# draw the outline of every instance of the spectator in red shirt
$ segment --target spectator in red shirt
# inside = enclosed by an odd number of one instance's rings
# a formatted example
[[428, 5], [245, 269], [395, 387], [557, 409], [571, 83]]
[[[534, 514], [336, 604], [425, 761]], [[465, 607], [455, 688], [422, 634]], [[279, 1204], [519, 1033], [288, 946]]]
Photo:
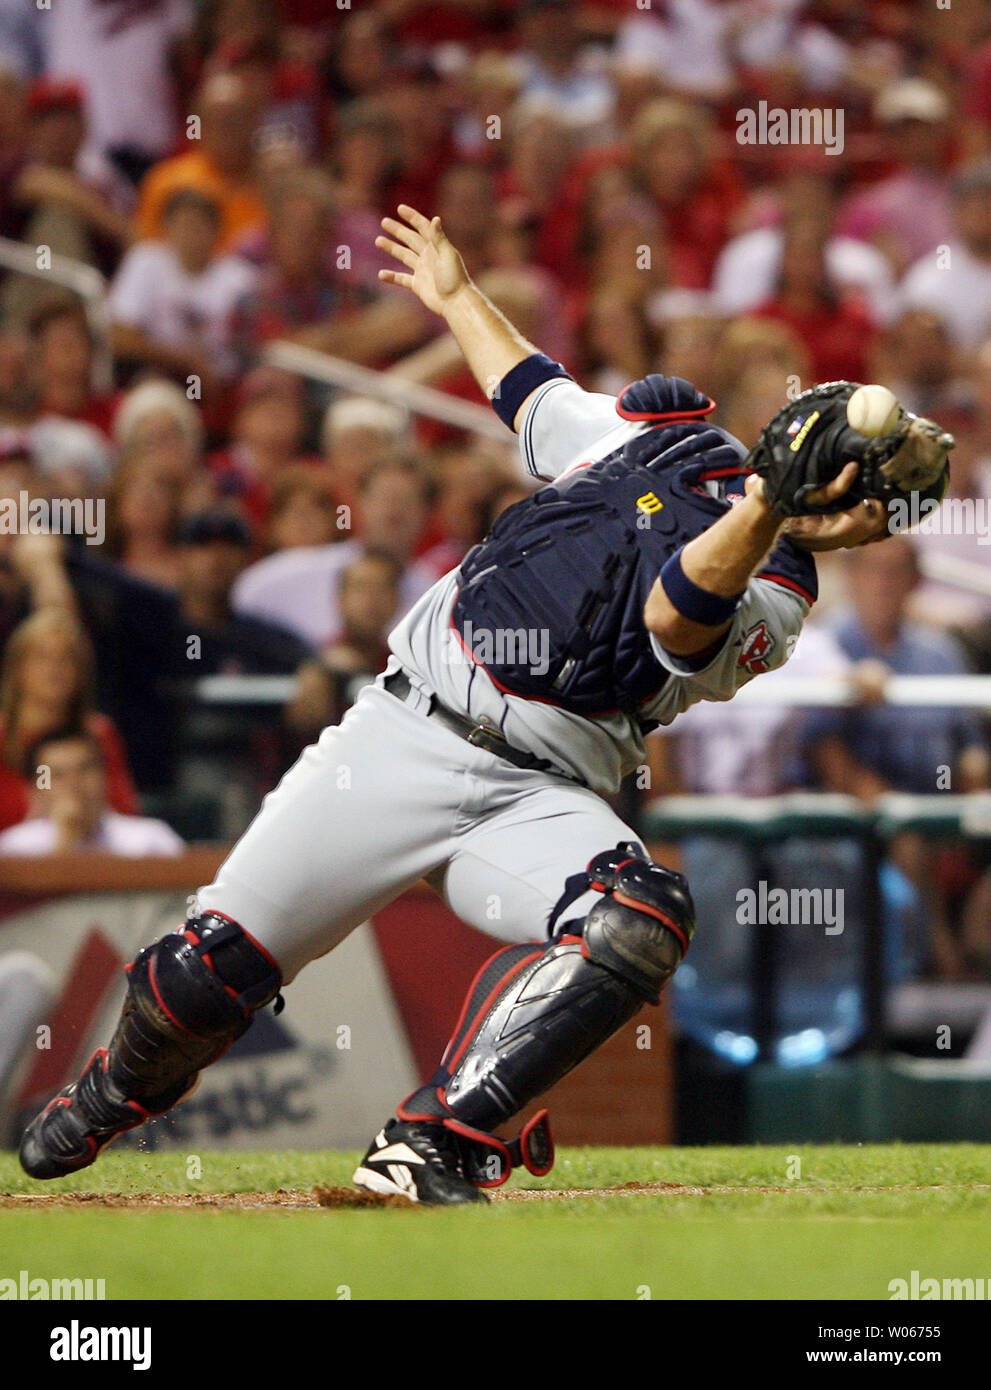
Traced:
[[334, 202], [333, 233], [337, 245], [348, 247], [350, 260], [349, 281], [367, 288], [377, 288], [377, 272], [382, 257], [375, 247], [375, 238], [380, 232], [379, 220], [384, 212], [394, 210], [394, 200], [388, 192], [394, 183], [399, 167], [397, 145], [398, 131], [395, 121], [381, 102], [370, 98], [352, 103], [340, 116], [328, 164], [334, 179]]
[[710, 282], [717, 255], [729, 236], [731, 217], [742, 201], [743, 189], [734, 167], [717, 162], [713, 155], [714, 129], [704, 108], [671, 98], [648, 103], [641, 111], [629, 135], [629, 145], [632, 179], [639, 190], [649, 195], [664, 216], [671, 255], [671, 283], [687, 288], [706, 288]]
[[38, 391], [36, 406], [39, 415], [54, 415], [92, 425], [109, 438], [116, 401], [114, 394], [94, 390], [94, 342], [93, 333], [82, 305], [75, 299], [55, 298], [43, 304], [32, 318], [28, 326], [30, 349], [29, 366]]
[[491, 170], [475, 162], [456, 162], [448, 166], [440, 180], [437, 193], [437, 211], [449, 236], [459, 248], [470, 274], [475, 278], [494, 263], [494, 247], [496, 191], [495, 179]]
[[237, 405], [233, 420], [229, 447], [208, 460], [218, 496], [238, 501], [255, 531], [261, 530], [269, 519], [273, 488], [281, 471], [299, 462], [304, 425], [302, 380], [269, 367], [257, 367], [242, 378], [237, 388]]
[[874, 337], [874, 322], [861, 301], [851, 293], [843, 294], [831, 283], [825, 264], [824, 251], [829, 229], [817, 218], [797, 213], [786, 226], [781, 265], [775, 295], [756, 311], [756, 316], [776, 319], [794, 329], [804, 343], [811, 358], [813, 381], [864, 380], [868, 378], [868, 363]]
[[310, 53], [290, 50], [279, 9], [267, 0], [220, 0], [204, 17], [207, 27], [203, 35], [200, 54], [201, 72], [234, 72], [249, 87], [259, 113], [258, 144], [263, 148], [274, 142], [289, 141], [308, 156], [315, 153], [319, 133], [318, 76]]
[[509, 165], [501, 181], [500, 218], [516, 228], [526, 247], [525, 259], [534, 261], [565, 284], [570, 284], [582, 276], [577, 250], [580, 228], [580, 204], [574, 180], [570, 178], [575, 156], [574, 138], [568, 128], [551, 111], [515, 114], [508, 124]]
[[339, 16], [333, 26], [325, 71], [325, 81], [334, 102], [341, 103], [380, 92], [393, 75], [394, 65], [392, 52], [381, 15], [366, 7], [349, 15]]
[[968, 155], [977, 158], [991, 152], [991, 39], [988, 39], [971, 59], [963, 89], [963, 112], [966, 119], [965, 131]]
[[335, 202], [332, 184], [317, 169], [303, 168], [287, 176], [271, 204], [269, 237], [260, 252], [261, 272], [258, 287], [244, 298], [234, 314], [234, 335], [243, 364], [253, 363], [260, 344], [279, 338], [357, 362], [378, 363], [416, 344], [423, 336], [426, 321], [421, 310], [401, 296], [377, 291], [374, 300], [355, 280], [339, 256], [332, 233]]
[[107, 805], [107, 781], [102, 744], [89, 729], [71, 726], [51, 731], [34, 740], [26, 755], [29, 765], [48, 768], [46, 777], [33, 788], [31, 813], [23, 822], [0, 833], [0, 855], [43, 855], [74, 851], [98, 851], [136, 857], [180, 854], [184, 844], [165, 822], [141, 816], [120, 815]]
[[69, 724], [85, 726], [98, 740], [106, 767], [110, 805], [116, 811], [130, 815], [139, 809], [121, 738], [111, 720], [96, 711], [93, 702], [93, 654], [87, 635], [78, 621], [64, 612], [48, 609], [32, 614], [14, 632], [7, 643], [0, 680], [0, 830], [21, 821], [29, 812], [31, 784], [37, 779], [35, 769], [25, 769], [23, 761], [28, 748], [44, 733]]
[[437, 206], [439, 179], [455, 157], [455, 149], [449, 127], [449, 114], [444, 90], [435, 71], [429, 65], [425, 65], [401, 81], [393, 81], [382, 94], [382, 99], [396, 126], [397, 133], [396, 150], [399, 157], [399, 170], [395, 181], [389, 191], [389, 203], [394, 208], [400, 201], [415, 206]]
[[513, 56], [489, 50], [478, 55], [461, 77], [461, 103], [453, 128], [453, 139], [458, 156], [488, 161], [499, 153], [499, 142], [503, 140], [512, 123], [512, 111], [523, 82], [521, 66]]

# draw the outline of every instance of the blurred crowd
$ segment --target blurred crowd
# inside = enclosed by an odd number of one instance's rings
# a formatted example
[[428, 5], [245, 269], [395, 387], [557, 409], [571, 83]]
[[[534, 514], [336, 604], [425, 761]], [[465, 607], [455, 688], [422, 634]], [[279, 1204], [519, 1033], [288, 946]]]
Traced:
[[[0, 499], [100, 499], [100, 542], [0, 529], [0, 850], [21, 853], [91, 843], [168, 853], [169, 838], [235, 835], [296, 752], [382, 667], [390, 625], [529, 488], [512, 448], [276, 368], [266, 350], [281, 340], [483, 403], [451, 341], [411, 296], [378, 282], [377, 222], [401, 201], [440, 215], [472, 274], [518, 326], [589, 388], [612, 393], [653, 369], [691, 379], [720, 402], [716, 420], [749, 445], [788, 396], [820, 379], [878, 381], [955, 433], [952, 494], [963, 522], [822, 564], [822, 599], [788, 672], [849, 673], [861, 695], [857, 708], [805, 716], [785, 707], [695, 711], [653, 746], [643, 797], [674, 790], [765, 795], [799, 786], [847, 792], [868, 801], [885, 791], [979, 790], [988, 786], [987, 729], [966, 711], [884, 706], [885, 675], [991, 672], [988, 497], [991, 478], [991, 19], [984, 5], [939, 6], [914, 0], [354, 0], [60, 0], [48, 9], [0, 0], [0, 237], [26, 246], [40, 268], [81, 261], [107, 279], [102, 313], [47, 276], [0, 272]], [[949, 854], [907, 835], [894, 856], [935, 922], [931, 967], [947, 978], [986, 977], [991, 964], [991, 872], [978, 850]], [[840, 143], [745, 143], [739, 111], [841, 111]], [[284, 676], [286, 701], [203, 699], [201, 677]], [[40, 739], [52, 785], [36, 785]]]

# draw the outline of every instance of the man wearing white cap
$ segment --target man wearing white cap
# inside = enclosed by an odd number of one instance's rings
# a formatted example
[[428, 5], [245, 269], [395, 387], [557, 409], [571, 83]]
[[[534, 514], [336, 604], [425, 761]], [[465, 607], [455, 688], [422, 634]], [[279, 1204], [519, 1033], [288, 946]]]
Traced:
[[952, 206], [946, 172], [949, 104], [945, 95], [935, 85], [920, 79], [908, 79], [889, 84], [878, 96], [874, 113], [877, 124], [883, 130], [886, 148], [897, 165], [894, 174], [852, 195], [840, 209], [836, 230], [842, 235], [873, 244], [886, 255], [899, 276], [916, 259], [948, 240], [952, 232]]

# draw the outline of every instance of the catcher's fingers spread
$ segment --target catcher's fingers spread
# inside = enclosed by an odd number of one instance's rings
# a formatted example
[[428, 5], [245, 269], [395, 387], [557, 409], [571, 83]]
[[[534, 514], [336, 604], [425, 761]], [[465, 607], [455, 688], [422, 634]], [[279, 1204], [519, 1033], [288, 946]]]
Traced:
[[404, 244], [416, 253], [423, 249], [423, 237], [413, 228], [390, 217], [383, 217], [380, 224], [389, 235]]
[[407, 289], [413, 290], [413, 277], [408, 274], [394, 271], [390, 269], [382, 268], [378, 270], [378, 278], [382, 281], [400, 286]]
[[424, 239], [432, 242], [436, 241], [441, 230], [439, 217], [435, 217], [432, 221], [410, 206], [405, 204], [400, 204], [397, 209], [399, 213]]
[[811, 504], [817, 506], [828, 503], [843, 495], [852, 485], [859, 469], [859, 464], [855, 461], [850, 461], [843, 468], [830, 482], [823, 487], [808, 494], [806, 501]]
[[416, 268], [418, 261], [416, 253], [407, 247], [380, 235], [375, 238], [375, 245], [380, 249], [387, 252], [403, 264], [412, 269]]

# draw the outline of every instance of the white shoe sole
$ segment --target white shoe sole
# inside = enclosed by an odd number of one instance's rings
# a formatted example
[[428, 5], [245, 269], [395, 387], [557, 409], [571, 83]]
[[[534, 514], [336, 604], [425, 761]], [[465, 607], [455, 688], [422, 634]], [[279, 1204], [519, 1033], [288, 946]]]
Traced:
[[363, 1166], [357, 1167], [351, 1181], [358, 1187], [378, 1195], [391, 1196], [401, 1196], [411, 1203], [418, 1203], [418, 1198], [415, 1189], [411, 1192], [380, 1172]]

